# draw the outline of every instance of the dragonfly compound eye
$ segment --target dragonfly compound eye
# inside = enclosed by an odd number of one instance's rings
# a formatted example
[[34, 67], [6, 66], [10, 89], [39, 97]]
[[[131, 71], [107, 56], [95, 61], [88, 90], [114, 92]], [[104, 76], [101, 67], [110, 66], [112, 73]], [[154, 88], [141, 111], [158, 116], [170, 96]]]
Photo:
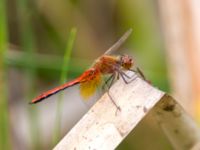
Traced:
[[133, 65], [133, 60], [131, 56], [127, 55], [122, 55], [121, 58], [121, 63], [123, 68], [129, 70]]

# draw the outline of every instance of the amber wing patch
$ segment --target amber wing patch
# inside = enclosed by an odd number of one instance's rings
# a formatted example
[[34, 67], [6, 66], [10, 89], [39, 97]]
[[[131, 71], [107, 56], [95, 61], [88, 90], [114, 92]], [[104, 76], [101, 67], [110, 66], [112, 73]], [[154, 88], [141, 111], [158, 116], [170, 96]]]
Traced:
[[98, 88], [101, 84], [102, 78], [100, 72], [96, 73], [94, 75], [90, 76], [90, 79], [85, 81], [86, 82], [82, 82], [80, 85], [80, 93], [83, 99], [86, 100], [90, 98], [97, 90]]

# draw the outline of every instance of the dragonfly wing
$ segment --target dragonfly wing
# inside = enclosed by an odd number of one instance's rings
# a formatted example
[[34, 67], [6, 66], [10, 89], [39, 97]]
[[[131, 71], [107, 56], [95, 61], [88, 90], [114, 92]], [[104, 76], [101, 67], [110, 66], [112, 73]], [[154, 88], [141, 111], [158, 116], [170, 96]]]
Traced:
[[85, 81], [85, 82], [80, 83], [80, 94], [84, 100], [88, 100], [90, 97], [94, 95], [100, 86], [102, 82], [102, 79], [101, 74], [102, 73], [98, 72], [92, 75], [94, 76], [91, 76], [90, 74], [90, 79]]
[[37, 103], [49, 97], [50, 96], [51, 96], [67, 88], [77, 84], [81, 82], [80, 81], [81, 78], [80, 77], [76, 79], [66, 83], [62, 85], [48, 91], [41, 94], [37, 97], [33, 99], [30, 103], [31, 104]]
[[118, 49], [119, 49], [120, 46], [125, 42], [132, 32], [132, 29], [130, 29], [126, 32], [125, 32], [123, 36], [111, 47], [103, 54], [108, 55], [112, 53]]

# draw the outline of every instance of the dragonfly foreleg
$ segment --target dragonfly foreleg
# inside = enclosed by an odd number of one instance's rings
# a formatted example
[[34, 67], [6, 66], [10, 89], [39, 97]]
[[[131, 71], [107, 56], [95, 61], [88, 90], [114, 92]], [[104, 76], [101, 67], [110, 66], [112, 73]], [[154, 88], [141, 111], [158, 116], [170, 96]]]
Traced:
[[122, 71], [119, 70], [123, 76], [124, 76], [129, 79], [133, 78], [127, 75], [127, 74]]
[[[130, 77], [122, 71], [120, 70], [118, 70], [119, 75], [120, 75], [125, 83], [128, 84], [135, 80], [137, 77], [138, 76]], [[124, 77], [127, 77], [128, 79], [133, 78], [129, 81], [126, 81], [128, 80]]]
[[137, 67], [136, 70], [131, 69], [128, 71], [131, 71], [135, 73], [141, 75], [139, 76], [143, 78], [142, 79], [146, 80], [146, 77], [145, 77], [143, 72], [138, 68], [140, 67]]

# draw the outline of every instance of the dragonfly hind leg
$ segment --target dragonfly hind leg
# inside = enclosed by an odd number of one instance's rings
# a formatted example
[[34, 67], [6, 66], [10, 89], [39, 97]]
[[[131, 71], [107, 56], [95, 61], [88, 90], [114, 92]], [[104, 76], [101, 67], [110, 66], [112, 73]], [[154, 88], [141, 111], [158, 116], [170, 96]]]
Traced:
[[[114, 76], [115, 76], [115, 74], [113, 74], [106, 80], [103, 85], [102, 88], [104, 90], [106, 86], [110, 88], [111, 85], [113, 82], [115, 78]], [[108, 86], [108, 84], [110, 82], [109, 86]], [[110, 81], [111, 81], [111, 82]]]
[[[117, 111], [121, 111], [121, 110], [120, 106], [118, 106], [114, 99], [112, 97], [110, 93], [110, 89], [112, 85], [113, 84], [115, 79], [117, 79], [115, 78], [119, 76], [115, 73], [113, 73], [105, 82], [103, 86], [104, 86], [108, 89], [106, 91], [112, 103], [116, 106], [117, 110], [116, 113]], [[109, 82], [110, 80], [110, 84]]]
[[117, 109], [116, 113], [117, 115], [117, 111], [121, 111], [121, 109], [119, 105], [117, 105], [117, 104], [110, 94], [109, 90], [108, 89], [107, 93], [111, 101], [115, 106]]

